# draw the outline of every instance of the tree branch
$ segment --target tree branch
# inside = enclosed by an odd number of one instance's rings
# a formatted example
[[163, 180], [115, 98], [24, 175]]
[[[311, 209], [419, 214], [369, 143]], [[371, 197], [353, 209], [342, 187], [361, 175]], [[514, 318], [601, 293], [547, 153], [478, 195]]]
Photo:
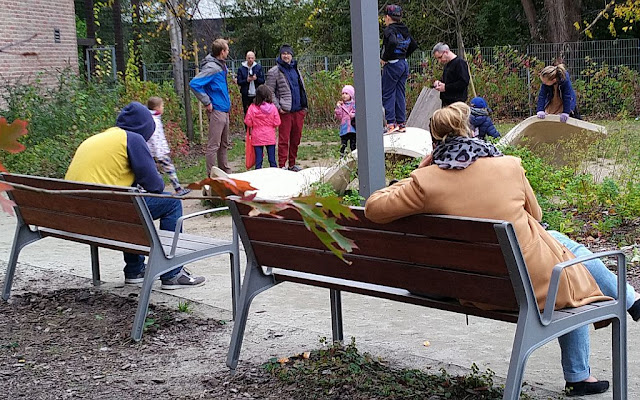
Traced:
[[604, 15], [611, 7], [615, 5], [615, 0], [611, 0], [605, 7], [602, 11], [600, 11], [593, 21], [580, 32], [580, 35], [584, 34], [592, 28]]
[[[38, 33], [34, 33], [31, 37], [15, 42], [10, 43], [4, 46], [0, 47], [0, 52], [6, 52], [6, 50], [12, 47], [28, 42], [32, 40], [38, 36]], [[16, 53], [10, 53], [13, 54], [18, 54]]]

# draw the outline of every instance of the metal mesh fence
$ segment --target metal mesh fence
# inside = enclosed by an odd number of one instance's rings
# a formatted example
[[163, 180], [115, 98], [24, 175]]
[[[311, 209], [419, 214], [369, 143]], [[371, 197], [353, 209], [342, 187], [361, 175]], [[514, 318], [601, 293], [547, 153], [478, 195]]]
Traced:
[[[635, 99], [626, 99], [627, 103], [623, 104], [621, 99], [612, 99], [611, 85], [627, 71], [640, 72], [640, 39], [623, 39], [599, 41], [534, 44], [523, 46], [479, 47], [466, 49], [466, 58], [470, 63], [472, 75], [478, 94], [486, 97], [498, 118], [522, 118], [535, 112], [535, 102], [540, 83], [537, 75], [542, 65], [549, 65], [559, 60], [564, 63], [571, 75], [578, 97], [578, 105], [589, 114], [597, 114], [618, 107], [635, 108], [632, 112], [640, 106], [628, 104]], [[351, 54], [316, 56], [303, 55], [296, 58], [300, 70], [307, 76], [321, 71], [332, 71], [351, 63]], [[415, 52], [408, 60], [412, 77], [427, 85], [431, 79], [440, 79], [441, 69], [427, 51]], [[172, 64], [146, 64], [145, 69], [145, 79], [156, 82], [172, 80]], [[227, 60], [228, 68], [233, 75], [244, 60]], [[275, 59], [258, 59], [265, 71], [275, 65]], [[190, 64], [190, 76], [195, 76], [195, 64]], [[379, 73], [378, 65], [371, 68]], [[456, 54], [458, 49], [452, 49]]]

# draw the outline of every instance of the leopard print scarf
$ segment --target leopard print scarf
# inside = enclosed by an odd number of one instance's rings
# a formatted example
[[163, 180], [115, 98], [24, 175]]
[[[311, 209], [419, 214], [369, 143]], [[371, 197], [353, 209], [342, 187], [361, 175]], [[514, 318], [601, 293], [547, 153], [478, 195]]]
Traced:
[[442, 169], [464, 169], [481, 157], [498, 157], [504, 155], [492, 144], [476, 138], [472, 138], [456, 136], [457, 137], [447, 137], [444, 142], [439, 142], [433, 153], [433, 162]]

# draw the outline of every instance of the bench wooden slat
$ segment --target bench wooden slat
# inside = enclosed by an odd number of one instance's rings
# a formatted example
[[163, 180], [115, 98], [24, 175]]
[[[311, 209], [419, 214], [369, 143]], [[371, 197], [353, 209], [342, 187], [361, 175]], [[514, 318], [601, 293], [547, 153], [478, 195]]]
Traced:
[[140, 223], [134, 224], [109, 220], [105, 220], [77, 215], [49, 211], [42, 209], [34, 209], [27, 207], [20, 207], [20, 212], [26, 224], [39, 226], [80, 234], [118, 241], [128, 242], [134, 244], [146, 246], [150, 246], [149, 240], [145, 232], [143, 227]]
[[[21, 184], [43, 189], [52, 190], [106, 190], [115, 192], [132, 191], [134, 188], [126, 187], [105, 185], [85, 183], [70, 181], [65, 181], [53, 178], [31, 176], [15, 174], [3, 174], [2, 179], [7, 182]], [[96, 199], [102, 199], [130, 203], [131, 199], [127, 196], [117, 195], [107, 193], [103, 194], [99, 193], [88, 193], [86, 194], [76, 194], [76, 196], [85, 196]], [[21, 189], [14, 189], [17, 191]]]
[[[55, 195], [55, 201], [52, 201], [52, 196], [51, 194], [22, 190], [13, 190], [12, 195], [16, 203], [20, 204], [21, 208], [43, 209], [54, 212], [59, 212], [67, 214], [76, 214], [108, 220], [120, 221], [135, 224], [139, 224], [140, 218], [130, 197], [126, 203], [114, 197], [124, 197], [112, 194], [113, 198], [97, 200], [93, 198], [84, 197], [79, 195], [67, 195], [61, 194]], [[33, 222], [33, 225], [46, 226], [46, 221]]]
[[[352, 207], [352, 211], [356, 215], [357, 220], [340, 219], [339, 223], [346, 228], [353, 227], [374, 229], [378, 231], [396, 232], [437, 238], [471, 242], [494, 244], [498, 241], [493, 226], [486, 220], [438, 215], [415, 215], [397, 220], [387, 224], [377, 224], [365, 218], [363, 207]], [[301, 217], [296, 210], [286, 209], [277, 214], [287, 220], [302, 221]], [[255, 218], [274, 219], [274, 217], [266, 216], [248, 217], [249, 206], [238, 204], [238, 208], [244, 221]]]
[[[508, 273], [501, 248], [496, 244], [482, 244], [427, 238], [417, 235], [357, 228], [351, 228], [342, 234], [356, 242], [358, 248], [353, 250], [353, 255], [365, 254], [372, 257], [379, 257], [428, 266], [435, 266], [473, 272], [481, 272], [488, 275], [508, 277]], [[242, 220], [252, 241], [268, 242], [321, 250], [326, 249], [322, 242], [300, 222], [287, 220], [278, 220], [262, 218], [247, 218]], [[277, 229], [280, 233], [276, 235], [271, 234], [273, 229]]]
[[470, 301], [490, 304], [498, 308], [511, 310], [518, 308], [510, 279], [506, 277], [498, 277], [420, 266], [377, 258], [349, 254], [345, 257], [353, 264], [347, 265], [330, 252], [261, 242], [252, 242], [253, 251], [260, 265], [338, 278], [406, 289], [413, 292], [439, 296], [453, 297]]
[[494, 319], [509, 322], [517, 322], [518, 315], [517, 312], [488, 310], [483, 310], [476, 307], [461, 305], [456, 299], [437, 299], [415, 295], [405, 289], [365, 283], [292, 271], [279, 270], [275, 269], [272, 273], [277, 282], [291, 282], [322, 287], [387, 299], [405, 303], [424, 306], [486, 318]]

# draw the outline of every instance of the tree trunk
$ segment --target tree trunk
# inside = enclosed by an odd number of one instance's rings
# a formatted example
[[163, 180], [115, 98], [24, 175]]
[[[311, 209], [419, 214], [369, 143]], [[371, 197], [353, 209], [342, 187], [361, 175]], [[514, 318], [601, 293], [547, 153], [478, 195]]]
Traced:
[[141, 32], [140, 0], [131, 0], [132, 12], [132, 22], [133, 44], [133, 51], [134, 63], [138, 68], [138, 76], [141, 81], [144, 80], [144, 69], [142, 57], [141, 46], [142, 35]]
[[530, 34], [532, 41], [536, 42], [540, 40], [540, 34], [539, 34], [537, 18], [535, 7], [532, 0], [521, 0], [521, 1], [525, 14], [528, 24]]
[[577, 41], [579, 33], [573, 25], [580, 20], [581, 0], [544, 0], [545, 7], [548, 11], [548, 40], [552, 42], [559, 43]]
[[[185, 114], [187, 133], [187, 137], [190, 142], [193, 142], [194, 138], [194, 134], [193, 119], [191, 105], [191, 94], [189, 84], [189, 71], [188, 67], [189, 65], [188, 58], [182, 60], [183, 83], [184, 91], [183, 99], [184, 99]], [[180, 23], [182, 38], [182, 46], [186, 51], [189, 47], [188, 31], [188, 22], [187, 18], [183, 16], [184, 17], [180, 17]], [[211, 173], [207, 170], [207, 174]]]
[[113, 9], [113, 16], [114, 30], [115, 42], [116, 64], [116, 70], [121, 76], [125, 74], [126, 67], [125, 62], [123, 35], [121, 15], [121, 9], [120, 0], [113, 0], [112, 11]]
[[87, 31], [86, 38], [95, 38], [96, 26], [95, 27], [94, 9], [93, 11], [94, 5], [93, 0], [85, 0], [84, 4], [86, 25]]
[[172, 10], [176, 10], [174, 1], [169, 1], [166, 6], [166, 10], [169, 27], [169, 32], [171, 47], [171, 51], [172, 69], [174, 81], [174, 87], [176, 91], [180, 96], [184, 96], [183, 65], [181, 55], [182, 39], [180, 27]]

